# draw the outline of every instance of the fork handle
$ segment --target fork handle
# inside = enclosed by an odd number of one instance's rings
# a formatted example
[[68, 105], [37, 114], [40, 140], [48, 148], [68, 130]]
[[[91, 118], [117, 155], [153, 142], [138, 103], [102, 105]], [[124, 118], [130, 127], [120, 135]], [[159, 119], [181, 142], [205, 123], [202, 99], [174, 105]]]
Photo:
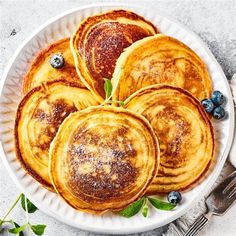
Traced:
[[211, 215], [211, 213], [207, 213], [202, 215], [198, 218], [197, 219], [185, 233], [184, 236], [194, 236], [198, 234], [205, 226], [208, 222]]

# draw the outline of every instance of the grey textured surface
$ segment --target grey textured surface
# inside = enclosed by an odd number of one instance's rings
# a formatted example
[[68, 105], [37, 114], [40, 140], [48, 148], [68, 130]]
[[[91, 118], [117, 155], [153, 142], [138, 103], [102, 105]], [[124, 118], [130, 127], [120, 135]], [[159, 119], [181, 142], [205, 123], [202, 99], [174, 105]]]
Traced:
[[[148, 5], [152, 8], [156, 8], [164, 12], [183, 23], [195, 32], [206, 42], [221, 65], [227, 77], [230, 78], [236, 71], [236, 0], [200, 0], [196, 1], [184, 0], [180, 1], [172, 0], [148, 0], [144, 1], [134, 1], [143, 4]], [[88, 3], [97, 2], [97, 1], [78, 1], [72, 0], [62, 1], [41, 1], [1, 0], [0, 5], [0, 75], [2, 75], [4, 68], [14, 51], [33, 30], [50, 18], [66, 10]], [[47, 227], [45, 235], [52, 236], [63, 236], [92, 235], [94, 234], [75, 229], [59, 222], [37, 210], [31, 217], [33, 223], [46, 223]], [[202, 235], [213, 236], [230, 236], [236, 235], [236, 208], [234, 207], [224, 217], [214, 217], [212, 221]], [[10, 178], [6, 170], [0, 160], [0, 218], [19, 193], [18, 189]], [[20, 207], [16, 207], [12, 215], [19, 223], [23, 223], [25, 216]], [[160, 235], [167, 229], [164, 227], [141, 235]]]

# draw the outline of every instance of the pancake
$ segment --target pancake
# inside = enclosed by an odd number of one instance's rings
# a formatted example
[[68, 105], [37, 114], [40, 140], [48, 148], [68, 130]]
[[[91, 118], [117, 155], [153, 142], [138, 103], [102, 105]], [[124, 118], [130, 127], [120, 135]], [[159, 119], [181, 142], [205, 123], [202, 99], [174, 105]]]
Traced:
[[195, 97], [200, 100], [210, 97], [212, 92], [212, 83], [206, 66], [196, 53], [181, 42], [174, 38], [160, 34], [140, 40], [133, 44], [122, 53], [117, 62], [112, 81], [114, 90], [113, 99], [123, 101], [136, 91], [149, 85], [160, 84], [165, 84], [182, 88], [189, 91]]
[[58, 128], [64, 119], [71, 113], [88, 107], [89, 106], [97, 104], [90, 92], [85, 88], [80, 88], [77, 83], [67, 82], [69, 81], [58, 80], [60, 81], [47, 82], [33, 89], [28, 93], [25, 96], [19, 104], [16, 116], [15, 129], [15, 142], [16, 154], [22, 165], [28, 173], [48, 189], [53, 190], [53, 188], [48, 173], [48, 169], [49, 147], [51, 142], [56, 134]]
[[125, 107], [146, 117], [152, 126], [159, 141], [160, 147], [160, 166], [158, 174], [148, 189], [147, 194], [166, 193], [175, 190], [181, 191], [189, 188], [206, 173], [214, 157], [215, 144], [213, 128], [207, 114], [206, 113], [198, 100], [185, 90], [165, 85], [153, 85], [138, 91], [125, 101]]
[[[23, 92], [24, 94], [28, 92], [33, 88], [37, 86], [41, 85], [42, 82], [52, 81], [60, 79], [65, 79], [72, 82], [78, 82], [81, 87], [85, 87], [81, 81], [78, 76], [74, 64], [74, 60], [70, 48], [69, 38], [65, 38], [60, 40], [53, 43], [40, 51], [38, 55], [34, 58], [24, 78], [23, 85]], [[58, 69], [53, 68], [50, 64], [50, 57], [55, 54], [60, 54], [63, 56], [65, 63], [62, 68]]]
[[158, 32], [154, 25], [147, 21], [142, 17], [134, 13], [124, 10], [115, 10], [106, 13], [89, 17], [80, 24], [71, 38], [71, 49], [73, 53], [77, 70], [78, 73], [84, 83], [98, 99], [101, 103], [103, 101], [105, 96], [103, 88], [104, 84], [104, 78], [111, 79], [117, 59], [125, 48], [129, 46], [136, 41], [155, 34]]
[[121, 108], [99, 106], [101, 107], [92, 107], [72, 114], [67, 117], [62, 124], [50, 148], [50, 176], [54, 186], [59, 195], [69, 204], [76, 209], [86, 212], [100, 214], [110, 210], [116, 211], [121, 209], [143, 196], [148, 186], [156, 175], [159, 161], [159, 149], [158, 142], [152, 128], [146, 119], [139, 115]]

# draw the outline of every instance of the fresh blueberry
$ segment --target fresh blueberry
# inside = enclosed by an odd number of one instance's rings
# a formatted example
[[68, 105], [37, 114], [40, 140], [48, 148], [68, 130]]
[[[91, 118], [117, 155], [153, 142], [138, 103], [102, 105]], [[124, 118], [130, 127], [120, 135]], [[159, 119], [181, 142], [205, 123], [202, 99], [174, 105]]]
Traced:
[[219, 91], [214, 91], [211, 99], [213, 103], [217, 106], [221, 105], [225, 102], [225, 98], [223, 94]]
[[64, 63], [64, 59], [62, 55], [58, 54], [54, 54], [50, 59], [50, 63], [52, 67], [57, 69], [63, 67]]
[[169, 202], [176, 205], [177, 204], [181, 202], [182, 198], [181, 193], [176, 191], [172, 191], [168, 194], [167, 198]]
[[214, 107], [215, 107], [211, 99], [205, 99], [201, 101], [202, 106], [204, 107], [205, 111], [209, 113], [213, 111]]
[[215, 119], [221, 119], [225, 117], [225, 111], [223, 107], [219, 106], [217, 107], [213, 110], [212, 114]]

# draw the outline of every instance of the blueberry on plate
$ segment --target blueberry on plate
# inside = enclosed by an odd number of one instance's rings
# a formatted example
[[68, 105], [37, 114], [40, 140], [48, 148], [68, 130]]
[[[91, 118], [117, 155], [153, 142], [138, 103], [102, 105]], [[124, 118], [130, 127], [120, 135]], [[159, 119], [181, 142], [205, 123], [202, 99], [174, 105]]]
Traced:
[[58, 54], [55, 54], [51, 56], [50, 61], [50, 65], [54, 68], [58, 69], [62, 67], [63, 67], [64, 63], [64, 59], [62, 55]]
[[217, 106], [221, 105], [225, 102], [225, 98], [223, 94], [219, 91], [214, 91], [212, 95], [212, 98], [211, 99], [213, 103]]
[[212, 113], [212, 114], [214, 118], [219, 120], [224, 118], [226, 113], [225, 112], [224, 108], [220, 106], [219, 106], [215, 108], [214, 109]]
[[211, 99], [205, 99], [201, 101], [201, 103], [206, 112], [210, 113], [211, 112], [212, 112], [215, 106], [214, 105], [214, 104]]
[[172, 191], [168, 194], [167, 198], [168, 202], [169, 202], [176, 205], [177, 204], [181, 202], [182, 198], [181, 193], [177, 191]]

